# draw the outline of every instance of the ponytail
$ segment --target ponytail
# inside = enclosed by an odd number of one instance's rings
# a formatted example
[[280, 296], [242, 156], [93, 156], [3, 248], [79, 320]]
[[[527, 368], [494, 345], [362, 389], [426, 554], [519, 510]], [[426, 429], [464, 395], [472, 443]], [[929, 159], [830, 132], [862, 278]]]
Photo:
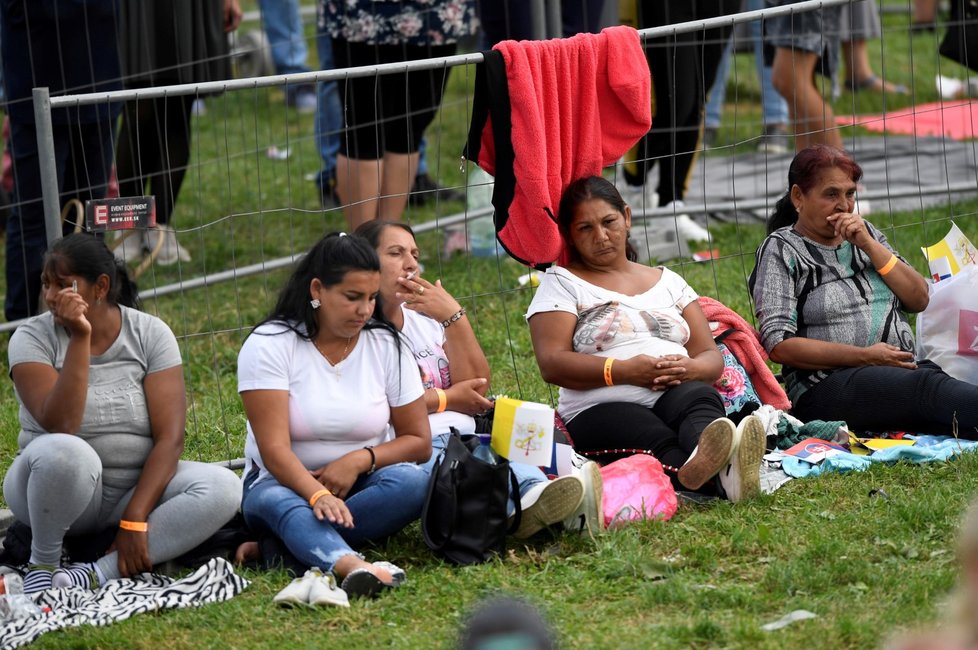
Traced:
[[137, 310], [142, 310], [142, 306], [137, 285], [129, 274], [128, 268], [124, 260], [120, 259], [116, 259], [115, 263], [116, 269], [115, 281], [113, 283], [113, 287], [116, 293], [116, 300], [117, 304]]
[[792, 226], [797, 221], [798, 215], [791, 199], [790, 188], [782, 198], [777, 201], [775, 205], [774, 211], [767, 221], [767, 234], [770, 234], [779, 229], [788, 226]]

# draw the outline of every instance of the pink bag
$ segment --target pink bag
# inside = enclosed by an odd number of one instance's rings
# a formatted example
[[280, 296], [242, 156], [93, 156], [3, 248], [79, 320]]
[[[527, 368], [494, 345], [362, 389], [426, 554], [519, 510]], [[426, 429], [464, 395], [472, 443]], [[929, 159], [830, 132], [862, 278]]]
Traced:
[[633, 520], [652, 518], [667, 520], [673, 516], [677, 508], [677, 498], [671, 482], [657, 459], [647, 454], [635, 454], [609, 464], [601, 468], [603, 483], [603, 512], [606, 526], [611, 527]]

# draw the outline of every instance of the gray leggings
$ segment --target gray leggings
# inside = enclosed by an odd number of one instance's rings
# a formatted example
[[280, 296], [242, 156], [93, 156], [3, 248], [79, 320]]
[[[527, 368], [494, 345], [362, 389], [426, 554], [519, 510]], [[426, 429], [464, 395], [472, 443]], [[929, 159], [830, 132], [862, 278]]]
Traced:
[[[84, 440], [72, 435], [56, 433], [43, 435], [30, 442], [15, 459], [5, 477], [3, 487], [4, 497], [16, 518], [32, 528], [31, 564], [60, 565], [63, 539], [67, 535], [93, 532], [117, 525], [136, 487], [120, 492], [106, 488], [105, 492], [119, 494], [115, 503], [104, 499], [101, 459]], [[241, 482], [234, 473], [224, 468], [191, 461], [179, 461], [175, 474], [164, 490], [157, 506], [149, 515], [148, 547], [150, 559], [154, 564], [175, 558], [202, 543], [235, 515], [241, 500]], [[121, 578], [118, 568], [117, 553], [113, 552], [100, 559], [97, 565], [107, 579]]]

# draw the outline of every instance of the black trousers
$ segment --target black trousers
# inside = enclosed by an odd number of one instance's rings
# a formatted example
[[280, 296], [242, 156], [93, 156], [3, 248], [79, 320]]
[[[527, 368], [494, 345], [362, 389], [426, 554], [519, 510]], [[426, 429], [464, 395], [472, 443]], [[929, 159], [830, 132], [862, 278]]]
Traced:
[[791, 413], [802, 420], [844, 420], [851, 430], [874, 432], [901, 431], [939, 435], [952, 435], [955, 419], [959, 438], [978, 439], [978, 386], [954, 379], [930, 361], [920, 361], [916, 370], [885, 366], [874, 366], [840, 369], [805, 392], [796, 401]]
[[[661, 463], [678, 468], [684, 464], [698, 443], [699, 437], [708, 424], [725, 415], [722, 401], [716, 389], [702, 382], [692, 381], [666, 390], [651, 409], [635, 403], [626, 402], [600, 404], [583, 411], [566, 424], [576, 449], [581, 452], [591, 452], [615, 449], [637, 449], [650, 451]], [[631, 453], [601, 454], [592, 459], [602, 463], [610, 462]]]

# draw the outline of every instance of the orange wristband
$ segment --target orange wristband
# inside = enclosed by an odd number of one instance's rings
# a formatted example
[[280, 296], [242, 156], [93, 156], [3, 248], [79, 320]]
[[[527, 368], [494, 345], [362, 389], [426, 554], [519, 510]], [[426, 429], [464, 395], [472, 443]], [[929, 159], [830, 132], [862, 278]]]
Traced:
[[877, 270], [880, 275], [884, 276], [891, 272], [898, 262], [896, 255], [892, 255], [891, 257], [885, 265]]
[[435, 388], [436, 393], [438, 397], [438, 406], [435, 413], [441, 413], [445, 411], [447, 407], [447, 395], [444, 390], [439, 388]]
[[135, 532], [148, 532], [148, 522], [135, 522], [124, 520], [120, 520], [119, 524], [119, 528], [125, 530]]
[[324, 488], [317, 491], [310, 497], [309, 502], [310, 506], [314, 507], [317, 501], [323, 496], [328, 495], [332, 495], [331, 491], [325, 488]]
[[605, 384], [608, 386], [614, 386], [612, 375], [612, 366], [615, 360], [614, 358], [608, 357], [604, 363], [604, 369], [603, 371]]

